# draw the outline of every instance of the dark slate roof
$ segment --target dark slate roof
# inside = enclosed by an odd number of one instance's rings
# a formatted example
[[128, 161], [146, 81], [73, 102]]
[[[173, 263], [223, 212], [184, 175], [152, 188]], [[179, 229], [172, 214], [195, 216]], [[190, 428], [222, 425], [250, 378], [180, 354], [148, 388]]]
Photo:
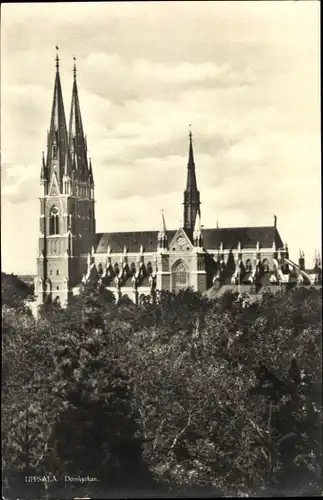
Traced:
[[261, 248], [271, 248], [274, 240], [277, 248], [283, 247], [283, 243], [277, 229], [273, 226], [267, 226], [263, 227], [243, 227], [211, 229], [203, 229], [203, 236], [204, 240], [203, 244], [206, 249], [218, 249], [222, 241], [224, 249], [236, 249], [240, 241], [242, 248], [255, 248], [258, 241]]
[[[158, 239], [158, 231], [131, 231], [127, 232], [103, 233], [96, 234], [97, 242], [96, 253], [106, 253], [109, 244], [112, 253], [122, 253], [124, 250], [125, 245], [128, 252], [139, 253], [142, 244], [145, 252], [155, 252], [157, 247]], [[168, 231], [167, 234], [168, 242], [170, 242], [176, 231]]]
[[[211, 229], [203, 228], [203, 234], [204, 240], [203, 245], [205, 249], [218, 249], [222, 241], [223, 249], [236, 249], [240, 241], [242, 248], [248, 248], [255, 249], [258, 241], [261, 248], [271, 248], [274, 240], [277, 248], [283, 248], [283, 243], [278, 231], [274, 226], [266, 226], [268, 227], [215, 228]], [[96, 234], [96, 253], [106, 253], [109, 244], [112, 253], [123, 253], [125, 245], [128, 251], [138, 253], [142, 244], [145, 252], [155, 252], [157, 247], [158, 237], [158, 231], [131, 231], [127, 232], [101, 233]], [[168, 243], [170, 243], [177, 230], [171, 230], [167, 232]]]

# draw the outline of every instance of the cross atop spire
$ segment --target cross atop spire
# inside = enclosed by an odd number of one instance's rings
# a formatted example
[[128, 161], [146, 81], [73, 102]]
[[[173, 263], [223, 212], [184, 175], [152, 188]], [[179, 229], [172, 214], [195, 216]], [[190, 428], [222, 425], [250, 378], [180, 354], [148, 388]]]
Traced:
[[59, 67], [59, 58], [58, 54], [59, 48], [57, 44], [56, 46], [56, 59], [55, 57], [56, 63], [56, 67], [58, 73]]
[[74, 62], [73, 69], [73, 75], [75, 81], [76, 79], [77, 70], [76, 67], [76, 59], [77, 58], [73, 57]]

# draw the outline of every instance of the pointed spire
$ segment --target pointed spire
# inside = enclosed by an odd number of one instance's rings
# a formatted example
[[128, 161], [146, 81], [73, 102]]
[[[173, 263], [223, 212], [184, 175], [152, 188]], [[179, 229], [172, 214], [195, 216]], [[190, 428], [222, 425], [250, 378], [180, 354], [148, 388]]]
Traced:
[[187, 230], [193, 230], [196, 218], [196, 214], [199, 212], [200, 214], [200, 194], [197, 188], [194, 157], [193, 149], [192, 132], [190, 127], [189, 138], [189, 149], [187, 169], [187, 178], [186, 189], [184, 193], [184, 228]]
[[161, 213], [161, 221], [160, 232], [162, 233], [166, 233], [167, 229], [166, 231], [166, 226], [164, 214], [164, 210], [162, 208]]
[[199, 212], [197, 212], [196, 217], [193, 235], [194, 242], [196, 246], [196, 247], [201, 248], [202, 246], [202, 233], [201, 218]]
[[[62, 177], [64, 174], [64, 169], [66, 162], [70, 167], [70, 160], [68, 146], [67, 128], [66, 123], [64, 106], [60, 79], [59, 66], [59, 59], [57, 51], [56, 60], [56, 72], [52, 105], [50, 128], [47, 137], [47, 157], [46, 166], [48, 170], [49, 177], [51, 177], [53, 165], [55, 165], [56, 173], [60, 188], [62, 187]], [[56, 50], [58, 51], [58, 46], [56, 46]]]
[[166, 224], [163, 210], [161, 210], [160, 230], [159, 229], [158, 236], [158, 246], [159, 250], [168, 248], [167, 247], [167, 235]]
[[93, 174], [92, 165], [91, 158], [89, 158], [89, 179], [92, 186], [94, 183]]
[[46, 170], [46, 165], [45, 160], [44, 151], [42, 151], [42, 158], [41, 173], [40, 177], [41, 183], [43, 183], [47, 181]]
[[197, 187], [195, 171], [195, 166], [193, 148], [191, 125], [190, 124], [189, 141], [189, 146], [188, 167], [187, 185], [186, 190], [188, 191], [197, 191]]
[[195, 166], [194, 159], [193, 149], [192, 140], [192, 134], [191, 125], [189, 125], [190, 129], [189, 134], [189, 159], [188, 163], [191, 165]]
[[199, 212], [198, 214], [197, 212], [196, 217], [194, 231], [194, 233], [201, 233], [201, 220]]
[[74, 153], [75, 163], [76, 161], [75, 167], [79, 180], [86, 181], [89, 179], [90, 175], [87, 158], [87, 150], [83, 128], [80, 106], [78, 94], [76, 63], [76, 59], [74, 56], [73, 75], [73, 81], [72, 96], [69, 125], [69, 142], [70, 150]]
[[76, 65], [76, 59], [77, 58], [73, 57], [74, 62], [73, 69], [73, 75], [75, 81], [76, 79], [77, 72]]
[[219, 229], [218, 219], [216, 222], [216, 229]]

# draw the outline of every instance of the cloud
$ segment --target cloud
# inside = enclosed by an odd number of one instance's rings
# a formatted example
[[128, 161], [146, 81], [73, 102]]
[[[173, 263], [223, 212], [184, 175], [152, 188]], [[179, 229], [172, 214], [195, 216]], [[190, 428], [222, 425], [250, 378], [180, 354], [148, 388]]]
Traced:
[[[321, 242], [319, 45], [318, 2], [145, 2], [79, 3], [76, 7], [68, 2], [64, 4], [5, 4], [2, 10], [2, 76], [1, 87], [2, 109], [1, 132], [2, 141], [3, 263], [8, 270], [34, 271], [38, 226], [38, 204], [41, 152], [46, 146], [46, 132], [49, 126], [55, 69], [55, 44], [60, 45], [60, 69], [67, 122], [72, 90], [72, 57], [77, 56], [78, 81], [83, 120], [96, 182], [96, 210], [98, 231], [158, 227], [161, 207], [165, 209], [168, 227], [177, 227], [182, 214], [182, 197], [185, 184], [188, 147], [188, 124], [192, 124], [198, 185], [201, 193], [203, 225], [213, 227], [217, 218], [220, 225], [272, 225], [273, 213], [277, 213], [281, 233], [297, 256], [300, 243], [308, 254]], [[13, 228], [21, 227], [21, 213], [28, 222], [20, 231], [26, 246], [23, 261], [20, 256], [21, 238]]]

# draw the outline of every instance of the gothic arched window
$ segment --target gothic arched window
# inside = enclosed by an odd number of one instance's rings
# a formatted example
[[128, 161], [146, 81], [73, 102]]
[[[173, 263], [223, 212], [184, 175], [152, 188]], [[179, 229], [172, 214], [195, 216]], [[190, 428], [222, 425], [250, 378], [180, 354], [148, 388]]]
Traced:
[[148, 274], [152, 274], [153, 272], [152, 263], [149, 261], [147, 264], [147, 272]]
[[262, 263], [263, 267], [265, 272], [268, 272], [269, 270], [269, 263], [267, 259], [264, 259]]
[[49, 231], [51, 235], [59, 234], [59, 212], [57, 207], [55, 206], [54, 205], [51, 209], [50, 214], [50, 231]]
[[247, 272], [250, 272], [252, 269], [252, 264], [250, 259], [247, 259], [246, 263], [245, 264], [245, 268]]
[[101, 276], [103, 273], [103, 267], [102, 263], [99, 263], [98, 266], [98, 272]]
[[202, 258], [198, 258], [197, 267], [198, 271], [204, 271], [204, 259]]
[[172, 271], [174, 288], [177, 286], [183, 287], [184, 286], [188, 286], [188, 274], [185, 266], [183, 262], [179, 260], [179, 262], [175, 264]]
[[114, 271], [116, 275], [117, 276], [118, 276], [120, 271], [119, 270], [119, 266], [117, 262], [114, 266]]

